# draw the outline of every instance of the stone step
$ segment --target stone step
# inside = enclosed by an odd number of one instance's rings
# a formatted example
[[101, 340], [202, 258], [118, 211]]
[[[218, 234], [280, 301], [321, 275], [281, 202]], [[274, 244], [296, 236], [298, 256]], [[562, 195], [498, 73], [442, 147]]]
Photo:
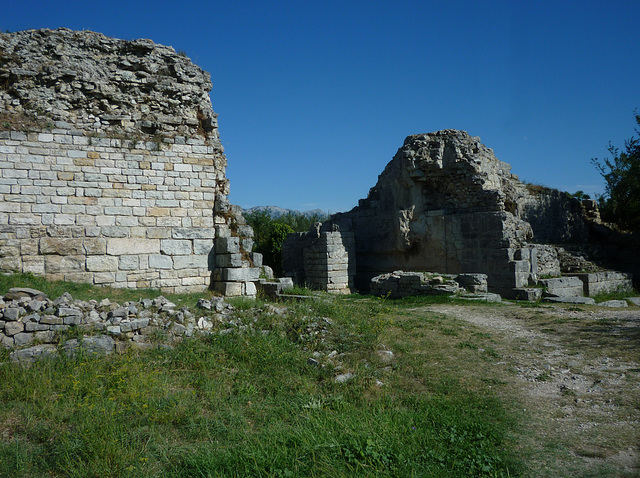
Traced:
[[595, 305], [595, 301], [593, 298], [585, 297], [580, 297], [574, 296], [572, 297], [568, 296], [564, 296], [552, 297], [550, 296], [543, 299], [544, 302], [565, 303], [576, 304]]
[[543, 290], [540, 288], [530, 287], [532, 288], [514, 288], [512, 292], [511, 297], [516, 300], [522, 300], [534, 302], [540, 300], [542, 297]]
[[603, 292], [610, 292], [618, 290], [632, 290], [632, 274], [608, 270], [599, 272], [571, 274], [571, 276], [579, 278], [583, 284], [583, 295], [588, 296], [593, 296]]
[[584, 296], [584, 286], [582, 280], [576, 276], [563, 276], [563, 277], [543, 279], [539, 279], [537, 282], [545, 288], [544, 295], [548, 297], [579, 297]]

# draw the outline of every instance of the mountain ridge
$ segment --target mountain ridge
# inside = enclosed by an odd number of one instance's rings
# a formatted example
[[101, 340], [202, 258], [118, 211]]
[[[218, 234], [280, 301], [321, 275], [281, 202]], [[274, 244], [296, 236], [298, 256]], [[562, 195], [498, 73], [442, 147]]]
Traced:
[[305, 217], [318, 216], [327, 217], [330, 215], [328, 213], [320, 209], [316, 209], [304, 211], [297, 210], [284, 208], [272, 205], [266, 206], [256, 206], [249, 208], [242, 208], [243, 215], [249, 213], [249, 214], [257, 212], [265, 212], [274, 218], [289, 214], [307, 216]]

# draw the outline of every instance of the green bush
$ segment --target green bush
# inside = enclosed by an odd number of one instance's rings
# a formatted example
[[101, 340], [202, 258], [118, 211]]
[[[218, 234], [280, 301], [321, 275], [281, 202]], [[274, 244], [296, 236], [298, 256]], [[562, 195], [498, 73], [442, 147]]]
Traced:
[[[598, 198], [602, 216], [604, 220], [615, 223], [624, 229], [633, 230], [640, 229], [640, 128], [635, 128], [637, 136], [625, 141], [625, 150], [621, 151], [610, 143], [608, 148], [611, 158], [599, 159], [595, 158], [591, 160], [605, 180], [605, 194]], [[640, 127], [640, 114], [635, 113], [636, 124]]]
[[286, 238], [290, 233], [307, 231], [314, 223], [324, 221], [329, 217], [322, 215], [316, 214], [308, 216], [303, 214], [289, 213], [280, 216], [274, 217], [265, 211], [245, 213], [244, 217], [247, 223], [252, 226], [254, 233], [254, 244], [253, 251], [263, 254], [263, 258], [264, 264], [269, 266], [273, 269], [276, 276], [283, 276], [282, 261], [282, 244]]

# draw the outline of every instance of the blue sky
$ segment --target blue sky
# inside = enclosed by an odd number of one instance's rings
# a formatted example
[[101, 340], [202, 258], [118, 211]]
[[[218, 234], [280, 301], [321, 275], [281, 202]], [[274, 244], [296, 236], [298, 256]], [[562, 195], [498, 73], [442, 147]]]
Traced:
[[271, 205], [302, 210], [318, 208], [332, 212], [348, 210], [372, 187], [407, 135], [456, 127], [478, 137], [523, 180], [572, 192], [603, 193], [604, 183], [589, 159], [606, 156], [609, 140], [619, 147], [634, 134], [634, 109], [640, 109], [640, 1], [625, 1], [402, 1], [243, 1], [47, 1], [20, 0], [3, 4], [0, 28], [4, 31], [62, 27], [92, 30], [123, 39], [147, 38], [183, 51], [213, 76], [212, 104], [219, 117], [221, 139], [226, 150], [232, 202], [242, 206]]

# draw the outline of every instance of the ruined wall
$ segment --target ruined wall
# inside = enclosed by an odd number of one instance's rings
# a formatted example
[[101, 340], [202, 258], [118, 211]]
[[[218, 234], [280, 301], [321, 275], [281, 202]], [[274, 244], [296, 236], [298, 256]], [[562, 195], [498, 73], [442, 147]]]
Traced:
[[317, 224], [305, 233], [295, 233], [290, 235], [283, 244], [283, 262], [287, 267], [287, 274], [297, 284], [305, 285], [309, 287], [334, 293], [351, 293], [354, 289], [354, 280], [356, 269], [354, 234], [350, 232], [342, 232], [336, 227]]
[[350, 212], [333, 216], [332, 221], [343, 230], [353, 231], [355, 237], [357, 270], [355, 286], [364, 291], [371, 277], [396, 270], [430, 271], [451, 273], [482, 272], [489, 276], [489, 284], [496, 288], [510, 288], [525, 285], [516, 281], [515, 271], [507, 265], [515, 260], [514, 253], [533, 235], [530, 226], [510, 212], [510, 204], [527, 191], [510, 173], [510, 166], [496, 159], [492, 151], [481, 144], [479, 138], [473, 138], [463, 131], [445, 130], [435, 133], [409, 136], [380, 176], [377, 185], [371, 189], [368, 197]]
[[584, 243], [589, 241], [590, 237], [588, 224], [585, 220], [586, 212], [582, 202], [566, 193], [558, 190], [533, 186], [528, 186], [530, 194], [521, 198], [518, 204], [518, 217], [530, 223], [533, 231], [533, 240], [538, 243], [554, 244], [575, 243]]
[[155, 287], [171, 292], [201, 290], [209, 283], [210, 271], [215, 265], [213, 245], [217, 227], [225, 234], [234, 218], [227, 200], [228, 182], [225, 176], [226, 159], [218, 136], [217, 121], [209, 100], [210, 76], [174, 49], [145, 40], [127, 41], [109, 38], [97, 33], [59, 29], [0, 34], [0, 270], [38, 273], [51, 278], [111, 285], [118, 287]]
[[[490, 149], [464, 131], [444, 130], [433, 133], [409, 136], [380, 176], [366, 199], [351, 211], [334, 215], [324, 227], [336, 227], [339, 231], [352, 233], [354, 237], [356, 270], [355, 285], [358, 290], [367, 290], [373, 277], [398, 270], [439, 272], [451, 274], [482, 273], [487, 275], [490, 290], [512, 297], [515, 289], [526, 287], [540, 275], [560, 273], [558, 259], [548, 248], [534, 243], [584, 241], [589, 236], [585, 213], [580, 202], [559, 191], [533, 190], [522, 183], [512, 174], [510, 165], [498, 160]], [[292, 240], [286, 247], [294, 247]], [[298, 270], [294, 276], [303, 274]], [[285, 261], [285, 270], [290, 270]]]

